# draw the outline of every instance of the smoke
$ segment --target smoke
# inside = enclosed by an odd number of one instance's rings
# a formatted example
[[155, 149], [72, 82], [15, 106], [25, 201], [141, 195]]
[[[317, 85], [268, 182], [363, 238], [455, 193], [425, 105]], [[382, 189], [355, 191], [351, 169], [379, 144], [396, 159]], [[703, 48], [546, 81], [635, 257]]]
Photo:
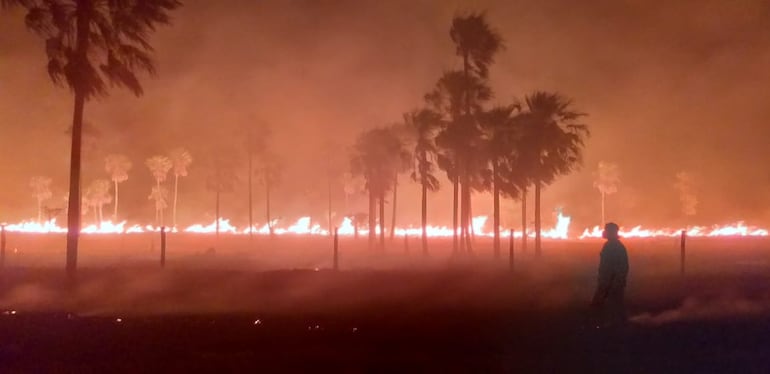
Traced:
[[[535, 89], [559, 91], [572, 98], [577, 109], [585, 112], [593, 135], [587, 145], [584, 169], [555, 183], [543, 192], [543, 211], [562, 205], [578, 226], [593, 226], [600, 208], [592, 182], [591, 168], [600, 160], [613, 160], [623, 172], [623, 187], [606, 202], [619, 221], [650, 226], [676, 221], [681, 215], [670, 210], [681, 198], [668, 182], [680, 170], [689, 170], [701, 178], [695, 225], [764, 217], [757, 207], [768, 206], [767, 173], [756, 171], [766, 157], [763, 141], [770, 136], [768, 100], [770, 41], [767, 1], [749, 0], [738, 3], [715, 0], [664, 2], [603, 0], [579, 5], [567, 0], [547, 0], [524, 4], [498, 0], [468, 1], [240, 1], [189, 1], [173, 17], [173, 23], [152, 36], [159, 76], [143, 79], [146, 95], [140, 99], [115, 89], [108, 98], [88, 103], [85, 115], [99, 136], [89, 140], [84, 157], [83, 184], [105, 177], [103, 158], [110, 153], [125, 153], [137, 165], [122, 186], [125, 218], [143, 223], [152, 221], [154, 206], [147, 198], [153, 180], [141, 161], [179, 146], [189, 148], [195, 160], [180, 187], [179, 220], [182, 224], [198, 223], [213, 214], [213, 199], [206, 189], [204, 163], [211, 142], [239, 145], [239, 129], [261, 121], [274, 127], [273, 148], [286, 163], [273, 206], [275, 214], [292, 218], [303, 215], [325, 216], [323, 197], [305, 194], [325, 188], [323, 163], [329, 158], [322, 145], [331, 138], [337, 142], [339, 165], [346, 167], [346, 148], [361, 130], [401, 120], [401, 114], [416, 107], [442, 72], [460, 66], [447, 32], [454, 13], [483, 9], [507, 44], [490, 71], [495, 97], [491, 104], [505, 104]], [[35, 175], [51, 177], [56, 196], [67, 189], [69, 143], [67, 137], [72, 105], [68, 90], [55, 87], [48, 81], [43, 41], [26, 31], [20, 11], [0, 13], [0, 84], [0, 169], [6, 182], [0, 194], [2, 220], [16, 221], [36, 215], [35, 199], [26, 182]], [[429, 196], [429, 220], [436, 224], [451, 224], [451, 187]], [[419, 187], [404, 180], [398, 221], [419, 221]], [[243, 177], [239, 186], [221, 202], [223, 214], [239, 223], [245, 218]], [[474, 196], [474, 214], [491, 212], [491, 197], [481, 194]], [[366, 205], [364, 199], [352, 199], [350, 211]], [[341, 206], [345, 196], [339, 185], [334, 205]], [[242, 170], [243, 159], [234, 160]]]
[[715, 298], [709, 298], [687, 297], [679, 307], [656, 313], [644, 313], [633, 316], [630, 321], [644, 325], [658, 325], [678, 322], [743, 318], [763, 315], [770, 312], [770, 295], [755, 299], [732, 295], [721, 295]]

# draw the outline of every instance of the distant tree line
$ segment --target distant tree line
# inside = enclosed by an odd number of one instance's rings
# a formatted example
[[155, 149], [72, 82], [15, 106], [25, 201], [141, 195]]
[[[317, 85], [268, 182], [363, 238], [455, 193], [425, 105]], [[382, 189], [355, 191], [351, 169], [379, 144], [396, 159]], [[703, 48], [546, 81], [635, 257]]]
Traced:
[[[471, 13], [453, 18], [449, 33], [462, 68], [444, 72], [430, 91], [425, 94], [423, 104], [405, 114], [401, 124], [367, 130], [358, 137], [351, 159], [351, 173], [363, 177], [369, 196], [369, 227], [376, 227], [375, 217], [379, 214], [380, 246], [384, 246], [385, 225], [384, 204], [387, 194], [392, 191], [394, 205], [399, 174], [409, 172], [412, 179], [422, 186], [421, 218], [423, 252], [428, 253], [427, 230], [427, 194], [440, 188], [437, 172], [443, 172], [453, 187], [453, 250], [457, 253], [472, 252], [472, 193], [477, 192], [491, 192], [494, 197], [494, 255], [500, 256], [500, 198], [520, 199], [522, 203], [523, 249], [527, 248], [526, 202], [528, 191], [535, 190], [535, 254], [541, 254], [541, 191], [558, 178], [571, 172], [581, 164], [584, 143], [589, 134], [588, 127], [581, 122], [585, 114], [575, 108], [571, 100], [559, 93], [536, 91], [524, 96], [523, 101], [514, 101], [507, 105], [491, 107], [487, 104], [493, 97], [488, 69], [503, 46], [503, 39], [488, 23], [484, 13]], [[370, 246], [376, 243], [375, 230], [369, 230]]]

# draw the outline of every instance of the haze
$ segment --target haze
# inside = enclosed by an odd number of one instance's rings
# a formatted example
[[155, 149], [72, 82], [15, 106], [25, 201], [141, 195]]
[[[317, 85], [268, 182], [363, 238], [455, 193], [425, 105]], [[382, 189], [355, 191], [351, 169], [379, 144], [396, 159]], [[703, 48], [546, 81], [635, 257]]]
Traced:
[[[608, 199], [609, 217], [626, 224], [665, 225], [683, 222], [673, 176], [684, 169], [695, 176], [699, 205], [691, 223], [710, 224], [743, 220], [765, 222], [770, 219], [766, 141], [770, 136], [770, 69], [770, 4], [765, 1], [596, 1], [578, 4], [567, 0], [526, 1], [190, 1], [175, 14], [172, 26], [159, 29], [153, 40], [159, 76], [144, 79], [145, 96], [137, 98], [120, 89], [86, 107], [86, 120], [98, 130], [98, 138], [85, 149], [83, 184], [104, 176], [104, 155], [116, 152], [128, 154], [134, 163], [127, 182], [121, 186], [122, 214], [131, 221], [151, 222], [154, 211], [148, 197], [153, 180], [143, 160], [182, 145], [190, 149], [195, 160], [180, 190], [179, 222], [183, 224], [212, 221], [214, 216], [214, 197], [206, 189], [204, 164], [211, 141], [240, 146], [239, 129], [260, 122], [273, 126], [273, 148], [284, 161], [285, 171], [273, 204], [274, 215], [291, 220], [306, 214], [321, 222], [326, 214], [326, 184], [324, 164], [328, 158], [347, 169], [346, 149], [363, 129], [400, 121], [402, 113], [417, 107], [443, 71], [458, 67], [448, 31], [452, 16], [463, 11], [486, 10], [489, 22], [504, 36], [506, 46], [489, 73], [497, 104], [505, 104], [535, 89], [558, 91], [574, 99], [575, 106], [588, 113], [592, 136], [586, 146], [584, 168], [544, 190], [544, 226], [550, 227], [552, 208], [563, 207], [578, 229], [599, 223], [599, 193], [592, 187], [593, 174], [600, 159], [618, 163], [621, 173], [620, 191]], [[19, 11], [0, 14], [0, 202], [0, 221], [28, 220], [36, 215], [35, 198], [29, 190], [29, 178], [40, 174], [52, 177], [60, 207], [66, 192], [72, 99], [68, 90], [52, 85], [45, 71], [44, 43], [25, 29]], [[410, 183], [400, 185], [398, 222], [418, 224], [418, 185]], [[451, 189], [446, 182], [443, 189], [429, 197], [429, 221], [438, 224], [451, 223]], [[222, 216], [245, 225], [245, 182], [223, 198]], [[503, 225], [519, 225], [518, 203], [504, 201]], [[491, 197], [475, 194], [473, 215], [491, 214]], [[337, 217], [343, 215], [341, 186], [334, 199]], [[365, 211], [364, 197], [347, 210]]]

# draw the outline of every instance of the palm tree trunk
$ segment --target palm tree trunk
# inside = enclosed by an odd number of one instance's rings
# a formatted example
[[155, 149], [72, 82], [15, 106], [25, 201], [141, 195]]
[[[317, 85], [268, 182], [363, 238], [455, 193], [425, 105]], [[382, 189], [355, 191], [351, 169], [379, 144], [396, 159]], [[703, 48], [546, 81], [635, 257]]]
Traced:
[[460, 189], [459, 196], [460, 200], [459, 215], [459, 246], [458, 250], [460, 254], [465, 252], [465, 233], [467, 227], [465, 217], [465, 198], [464, 200], [465, 192], [465, 186], [464, 182], [459, 185]]
[[219, 234], [220, 232], [220, 188], [217, 188], [216, 191], [215, 212], [215, 237], [218, 245]]
[[[68, 228], [66, 250], [66, 273], [72, 278], [76, 274], [78, 244], [81, 222], [81, 191], [80, 187], [83, 115], [85, 102], [84, 82], [77, 80], [74, 84], [74, 108], [72, 129], [68, 209]], [[89, 47], [89, 26], [90, 2], [84, 2], [77, 3], [76, 14], [76, 44], [74, 53], [76, 69], [80, 69], [87, 64], [87, 54]]]
[[[156, 225], [162, 226], [163, 224], [163, 212], [161, 206], [161, 204], [156, 204], [157, 213], [156, 218]], [[158, 201], [162, 200], [162, 196], [160, 188], [160, 180], [156, 178], [156, 184], [158, 196]]]
[[470, 254], [473, 252], [472, 245], [472, 239], [473, 231], [472, 224], [471, 197], [471, 193], [470, 182], [465, 189], [463, 198], [465, 205], [465, 230], [466, 252]]
[[37, 200], [38, 219], [37, 220], [38, 223], [42, 223], [42, 201], [39, 197]]
[[376, 201], [375, 196], [372, 190], [370, 188], [369, 193], [369, 213], [368, 217], [369, 225], [369, 249], [373, 250], [376, 239], [376, 222], [375, 224], [377, 214], [376, 205]]
[[538, 258], [541, 254], [541, 183], [538, 178], [535, 182], [535, 246], [535, 253]]
[[604, 225], [607, 221], [606, 222], [605, 209], [605, 196], [606, 196], [604, 192], [601, 192], [601, 222], [600, 227]]
[[269, 233], [269, 234], [272, 239], [273, 235], [273, 228], [271, 220], [270, 199], [270, 183], [269, 178], [265, 177], [266, 183], [265, 182], [266, 189], [266, 218], [268, 223]]
[[331, 173], [329, 173], [328, 178], [328, 213], [327, 211], [328, 219], [328, 229], [329, 235], [333, 235], [332, 216], [332, 182]]
[[458, 206], [459, 200], [458, 202], [459, 188], [459, 180], [455, 179], [453, 182], [453, 254], [456, 254], [458, 251]]
[[[68, 202], [68, 226], [66, 252], [66, 268], [67, 274], [73, 278], [76, 272], [77, 264], [78, 241], [79, 237], [81, 222], [81, 192], [80, 187], [82, 135], [82, 123], [85, 100], [84, 94], [76, 90], [75, 99], [72, 132], [70, 167], [69, 193]], [[81, 18], [85, 18], [79, 14], [78, 17], [78, 28], [80, 31], [83, 26]], [[80, 42], [86, 43], [81, 39], [87, 39], [81, 36], [79, 31], [78, 38]]]
[[398, 175], [396, 172], [394, 175], [393, 193], [392, 208], [391, 226], [390, 233], [390, 240], [393, 241], [395, 234], [396, 221], [397, 203], [397, 195]]
[[[461, 221], [462, 228], [461, 231], [461, 252], [467, 244], [468, 247], [466, 251], [471, 252], [468, 230], [470, 219], [469, 214], [470, 192], [469, 178], [468, 173], [467, 155], [466, 155], [461, 175], [463, 178], [462, 182]], [[465, 87], [464, 93], [465, 115], [470, 119], [471, 113], [470, 101], [469, 56], [468, 51], [464, 51], [463, 56], [463, 71]]]
[[178, 177], [179, 177], [175, 172], [174, 191], [174, 196], [172, 218], [172, 223], [173, 227], [176, 227], [177, 208], [178, 184]]
[[99, 217], [98, 210], [98, 208], [95, 204], [90, 206], [93, 208], [94, 217], [94, 221], [98, 226]]
[[499, 188], [498, 161], [494, 159], [492, 164], [493, 170], [493, 208], [494, 240], [493, 246], [494, 250], [494, 256], [497, 260], [500, 256], [500, 213]]
[[248, 208], [249, 230], [249, 238], [250, 244], [253, 240], [253, 232], [254, 228], [253, 219], [253, 156], [251, 152], [251, 142], [249, 142], [248, 168]]
[[384, 226], [385, 218], [385, 203], [384, 205], [385, 200], [384, 195], [385, 197], [384, 191], [380, 196], [379, 202], [380, 208], [379, 206], [380, 240], [380, 250], [384, 252], [385, 246], [385, 224]]
[[427, 256], [428, 252], [427, 231], [427, 187], [424, 182], [422, 185], [421, 214], [421, 218], [422, 238], [422, 244], [423, 254]]
[[522, 190], [522, 199], [521, 197], [522, 209], [522, 251], [526, 254], [527, 248], [528, 239], [527, 224], [527, 185]]
[[117, 223], [118, 203], [118, 184], [117, 180], [114, 180], [115, 198], [114, 210], [113, 217], [113, 221], [114, 219]]

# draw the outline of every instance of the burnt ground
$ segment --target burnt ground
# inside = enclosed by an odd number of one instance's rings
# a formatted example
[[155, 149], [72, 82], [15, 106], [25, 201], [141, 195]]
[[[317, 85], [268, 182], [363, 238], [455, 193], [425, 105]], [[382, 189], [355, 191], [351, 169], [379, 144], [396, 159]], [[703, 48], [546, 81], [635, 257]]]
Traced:
[[[595, 283], [596, 244], [562, 244], [538, 259], [522, 255], [513, 274], [504, 265], [480, 255], [462, 260], [404, 260], [377, 256], [357, 259], [359, 266], [334, 272], [315, 260], [295, 270], [243, 269], [250, 258], [241, 253], [191, 254], [162, 270], [136, 259], [88, 264], [82, 268], [75, 283], [67, 281], [60, 269], [18, 257], [0, 272], [0, 372], [246, 372], [252, 370], [275, 372], [488, 372], [765, 373], [770, 367], [770, 272], [765, 243], [702, 242], [692, 250], [686, 277], [678, 275], [678, 254], [666, 243], [638, 243], [630, 248], [632, 271], [627, 292], [628, 310], [633, 322], [621, 329], [595, 329], [595, 314], [587, 305]], [[371, 260], [389, 266], [364, 267]]]
[[26, 315], [0, 318], [2, 372], [228, 372], [250, 370], [284, 371], [401, 372], [570, 372], [683, 373], [687, 372], [764, 373], [770, 365], [770, 321], [765, 319], [746, 321], [716, 321], [693, 323], [679, 323], [651, 328], [631, 327], [624, 331], [591, 331], [576, 327], [576, 311], [554, 311], [532, 315], [513, 315], [499, 312], [453, 310], [439, 314], [403, 316], [345, 315], [318, 317], [263, 316], [262, 324], [254, 325], [254, 316], [234, 315], [181, 316], [127, 318], [119, 323], [113, 318], [69, 318], [64, 314]]

